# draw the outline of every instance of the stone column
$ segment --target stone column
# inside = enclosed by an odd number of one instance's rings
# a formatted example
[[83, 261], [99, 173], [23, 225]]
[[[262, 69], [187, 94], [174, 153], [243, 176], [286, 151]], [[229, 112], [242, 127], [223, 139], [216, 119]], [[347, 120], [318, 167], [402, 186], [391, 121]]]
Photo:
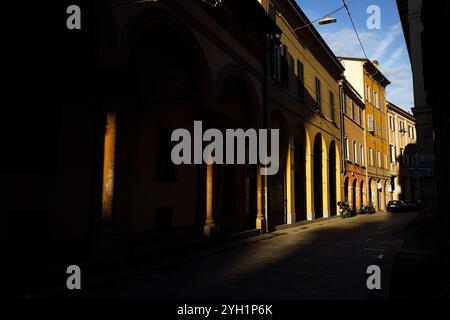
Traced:
[[351, 208], [355, 207], [354, 206], [354, 203], [355, 199], [353, 199], [353, 183], [350, 183], [350, 178], [349, 180], [349, 184], [348, 191], [349, 189], [348, 201]]
[[106, 127], [104, 142], [103, 184], [102, 191], [102, 209], [101, 216], [103, 221], [108, 221], [112, 218], [113, 198], [114, 193], [115, 161], [116, 130], [116, 116], [115, 112], [107, 112]]
[[314, 155], [310, 153], [306, 153], [306, 193], [307, 215], [307, 220], [314, 220], [315, 218], [314, 203], [314, 184], [313, 171]]
[[322, 194], [323, 200], [322, 198], [323, 204], [323, 217], [329, 217], [330, 215], [330, 204], [329, 197], [330, 193], [329, 180], [329, 172], [328, 174], [329, 166], [329, 159], [325, 156], [323, 154], [322, 167]]
[[263, 188], [262, 184], [261, 167], [258, 167], [256, 171], [257, 171], [256, 175], [257, 189], [257, 212], [256, 225], [256, 229], [259, 229], [261, 234], [266, 232], [266, 221], [265, 216], [263, 210]]
[[212, 236], [215, 231], [217, 231], [217, 227], [214, 220], [213, 213], [213, 165], [207, 163], [206, 168], [206, 219], [204, 227], [204, 236], [208, 238]]
[[295, 175], [294, 168], [294, 148], [293, 141], [290, 141], [286, 166], [286, 185], [287, 193], [286, 191], [287, 199], [287, 224], [295, 224], [296, 220], [295, 205], [295, 192], [294, 179]]
[[356, 186], [356, 192], [355, 190], [356, 197], [354, 207], [356, 211], [358, 211], [360, 207], [362, 200], [360, 195], [361, 191], [360, 193], [360, 186], [358, 182]]

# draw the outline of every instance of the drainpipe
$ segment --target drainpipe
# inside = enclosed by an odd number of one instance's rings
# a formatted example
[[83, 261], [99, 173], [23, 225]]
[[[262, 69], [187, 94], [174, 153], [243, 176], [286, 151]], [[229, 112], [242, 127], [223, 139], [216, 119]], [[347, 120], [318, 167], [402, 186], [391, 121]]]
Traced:
[[[269, 44], [268, 50], [267, 48], [264, 53], [263, 66], [263, 88], [262, 119], [262, 125], [263, 129], [268, 129], [268, 79], [267, 81], [268, 76], [268, 72], [267, 68], [268, 60], [267, 58], [268, 52], [271, 48], [271, 42], [270, 35], [266, 34], [264, 37], [266, 47]], [[269, 230], [268, 227], [268, 180], [267, 175], [264, 175], [262, 183], [263, 191], [263, 213], [265, 220], [265, 231], [267, 234]]]
[[[263, 101], [262, 105], [263, 109], [262, 122], [262, 127], [265, 129], [269, 129], [268, 122], [269, 122], [268, 109], [268, 62], [269, 64], [268, 56], [269, 52], [274, 44], [280, 45], [280, 38], [278, 34], [265, 34], [264, 38], [266, 47], [264, 54], [263, 69]], [[266, 232], [267, 233], [269, 232], [268, 223], [268, 208], [269, 202], [268, 195], [269, 181], [267, 175], [264, 175], [263, 182], [264, 197], [263, 206], [265, 220]]]
[[[339, 83], [340, 103], [340, 129], [341, 127], [340, 134], [341, 142], [340, 146], [341, 154], [341, 160], [340, 158], [341, 164], [341, 174], [345, 176], [346, 170], [345, 163], [345, 159], [344, 132], [344, 112], [343, 108], [345, 103], [345, 98], [343, 90], [343, 80], [340, 80]], [[346, 77], [342, 76], [343, 79], [346, 79], [344, 78]]]

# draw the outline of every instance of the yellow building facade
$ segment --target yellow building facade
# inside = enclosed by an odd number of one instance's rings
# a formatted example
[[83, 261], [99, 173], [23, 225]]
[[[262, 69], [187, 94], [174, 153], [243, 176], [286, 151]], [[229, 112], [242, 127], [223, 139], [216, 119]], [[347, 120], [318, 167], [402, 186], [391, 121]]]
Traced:
[[388, 101], [388, 119], [389, 141], [389, 155], [391, 175], [391, 184], [389, 200], [399, 200], [416, 201], [420, 199], [420, 185], [418, 177], [410, 174], [419, 166], [418, 149], [416, 143], [417, 139], [414, 116], [391, 102]]
[[367, 175], [367, 197], [368, 201], [374, 204], [377, 210], [384, 211], [389, 200], [387, 191], [390, 180], [389, 160], [388, 159], [389, 148], [387, 123], [387, 111], [386, 88], [390, 82], [382, 73], [378, 67], [378, 62], [360, 58], [339, 57], [341, 62], [345, 68], [345, 76], [358, 92], [364, 98], [365, 106], [365, 117], [366, 127], [365, 131], [366, 143]]
[[[271, 230], [286, 224], [331, 217], [337, 215], [337, 203], [341, 198], [341, 171], [340, 144], [341, 124], [339, 100], [339, 81], [343, 72], [343, 67], [313, 26], [309, 26], [309, 21], [301, 9], [294, 3], [283, 1], [270, 1], [262, 0], [261, 4], [282, 31], [279, 42], [271, 46], [268, 61], [269, 76], [268, 81], [268, 119], [270, 128], [280, 128], [280, 174], [270, 178], [268, 184], [270, 191], [267, 218]], [[300, 26], [308, 26], [295, 31]]]

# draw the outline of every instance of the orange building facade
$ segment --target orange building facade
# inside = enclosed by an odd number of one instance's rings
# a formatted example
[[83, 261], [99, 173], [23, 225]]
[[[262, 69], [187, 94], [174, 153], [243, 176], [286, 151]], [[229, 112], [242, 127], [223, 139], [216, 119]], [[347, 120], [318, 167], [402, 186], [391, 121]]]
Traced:
[[365, 105], [365, 112], [366, 160], [367, 175], [368, 180], [367, 185], [367, 201], [373, 203], [377, 210], [385, 211], [388, 200], [388, 186], [390, 183], [390, 174], [388, 157], [389, 147], [388, 139], [386, 89], [390, 82], [382, 73], [378, 68], [378, 62], [362, 58], [339, 57], [345, 68], [345, 76], [347, 79], [363, 98]]
[[362, 204], [365, 204], [367, 200], [367, 181], [366, 158], [365, 125], [365, 104], [362, 98], [349, 82], [343, 79], [342, 90], [341, 96], [342, 100], [343, 128], [343, 132], [344, 138], [342, 143], [344, 168], [343, 171], [343, 201], [348, 202], [353, 210], [358, 210]]

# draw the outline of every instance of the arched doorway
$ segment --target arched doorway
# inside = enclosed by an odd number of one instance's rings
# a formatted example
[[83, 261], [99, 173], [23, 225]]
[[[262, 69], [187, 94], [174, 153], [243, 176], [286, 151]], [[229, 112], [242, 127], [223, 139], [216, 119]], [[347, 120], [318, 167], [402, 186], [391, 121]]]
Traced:
[[347, 176], [344, 181], [344, 202], [349, 202], [349, 179]]
[[314, 163], [313, 167], [314, 177], [314, 204], [315, 218], [317, 219], [323, 217], [323, 185], [323, 159], [324, 161], [323, 153], [323, 149], [322, 136], [320, 133], [316, 135], [314, 142], [314, 147], [313, 151], [314, 157]]
[[351, 207], [353, 210], [357, 210], [357, 180], [355, 179], [353, 180], [352, 189], [352, 202]]
[[385, 180], [384, 185], [384, 207], [385, 209], [387, 205], [390, 200], [391, 196], [391, 194], [393, 193], [389, 192], [389, 186], [391, 182], [391, 180]]
[[[215, 222], [220, 226], [220, 230], [224, 233], [232, 233], [255, 228], [258, 207], [257, 200], [257, 175], [258, 166], [249, 164], [237, 164], [237, 144], [234, 148], [234, 164], [213, 164], [213, 213]], [[210, 117], [208, 126], [221, 130], [224, 137], [227, 129], [240, 129], [259, 128], [259, 111], [253, 88], [249, 81], [239, 69], [230, 66], [222, 71], [216, 84], [216, 106], [212, 109], [213, 113]], [[247, 138], [245, 142], [247, 152], [248, 152], [250, 140]], [[245, 162], [248, 163], [248, 153]]]
[[384, 199], [383, 193], [382, 184], [381, 180], [378, 180], [376, 184], [377, 200], [377, 206], [378, 210], [383, 210], [383, 197]]
[[289, 141], [289, 134], [286, 120], [285, 119], [281, 112], [275, 111], [272, 114], [270, 127], [273, 129], [280, 129], [279, 154], [280, 157], [279, 162], [279, 169], [277, 174], [268, 177], [269, 187], [269, 197], [268, 220], [269, 230], [272, 231], [278, 226], [287, 223], [287, 199], [286, 176], [286, 164], [288, 155]]
[[[117, 126], [115, 137], [114, 179], [114, 206], [111, 219], [119, 232], [141, 232], [150, 230], [163, 235], [177, 228], [185, 230], [195, 229], [201, 222], [201, 217], [204, 213], [204, 199], [199, 199], [199, 195], [204, 194], [204, 181], [198, 179], [197, 166], [175, 166], [171, 160], [171, 151], [173, 144], [170, 139], [172, 131], [177, 128], [191, 128], [199, 110], [206, 108], [206, 101], [212, 86], [207, 68], [207, 64], [193, 36], [183, 27], [168, 19], [160, 17], [157, 19], [139, 19], [129, 28], [127, 63], [128, 70], [123, 75], [125, 79], [119, 96], [108, 104], [108, 127]], [[109, 134], [104, 143], [111, 143], [113, 135]], [[105, 147], [105, 160], [107, 150], [114, 149]], [[182, 195], [174, 198], [173, 194]]]
[[294, 140], [294, 178], [295, 204], [296, 220], [297, 222], [307, 220], [307, 189], [306, 184], [307, 180], [306, 173], [306, 159], [307, 155], [306, 151], [308, 140], [307, 134], [305, 128], [301, 125]]
[[379, 209], [379, 207], [377, 207], [377, 188], [375, 180], [372, 178], [370, 178], [369, 181], [368, 188], [369, 202]]
[[359, 189], [360, 196], [359, 194], [360, 203], [357, 205], [361, 205], [359, 206], [366, 204], [365, 190], [364, 187], [364, 181], [361, 181], [360, 186], [360, 191]]
[[337, 158], [336, 145], [333, 140], [330, 145], [329, 152], [329, 166], [328, 170], [329, 174], [329, 188], [330, 196], [329, 201], [330, 215], [333, 216], [337, 215], [337, 174], [338, 174], [337, 169]]

